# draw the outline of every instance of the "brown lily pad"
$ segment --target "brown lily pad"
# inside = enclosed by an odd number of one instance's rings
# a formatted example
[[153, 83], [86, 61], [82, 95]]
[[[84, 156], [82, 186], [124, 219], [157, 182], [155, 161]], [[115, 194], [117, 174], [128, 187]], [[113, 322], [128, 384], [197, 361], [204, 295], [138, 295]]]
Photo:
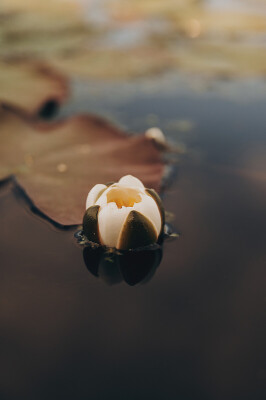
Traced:
[[67, 80], [60, 74], [51, 68], [40, 63], [22, 61], [20, 62], [0, 62], [0, 104], [5, 105], [6, 107], [15, 109], [30, 116], [49, 114], [67, 98]]
[[26, 121], [9, 111], [1, 111], [0, 116], [0, 181], [13, 175], [37, 208], [49, 218], [62, 225], [80, 224], [84, 213], [86, 196], [93, 185], [118, 180], [122, 175], [133, 174], [142, 180], [146, 186], [159, 190], [164, 167], [160, 152], [151, 140], [142, 135], [134, 136], [129, 136], [117, 128], [100, 118], [86, 115], [74, 117], [64, 122], [49, 124], [33, 124]]

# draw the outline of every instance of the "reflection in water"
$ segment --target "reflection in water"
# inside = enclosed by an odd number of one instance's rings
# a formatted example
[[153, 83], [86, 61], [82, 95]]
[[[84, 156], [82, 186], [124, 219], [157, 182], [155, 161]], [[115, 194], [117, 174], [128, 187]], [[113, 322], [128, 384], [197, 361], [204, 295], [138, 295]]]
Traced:
[[95, 276], [99, 277], [109, 284], [117, 284], [124, 280], [127, 284], [132, 286], [142, 282], [148, 282], [154, 274], [161, 261], [163, 252], [161, 245], [155, 245], [153, 246], [148, 246], [142, 249], [131, 251], [117, 252], [119, 251], [111, 251], [101, 246], [97, 247], [91, 246], [85, 246], [83, 252], [83, 257], [88, 270]]
[[195, 98], [190, 92], [183, 96], [177, 89], [175, 95], [140, 98], [124, 104], [129, 125], [141, 130], [143, 126], [138, 118], [153, 112], [163, 121], [179, 118], [195, 121], [194, 140], [187, 155], [178, 168], [178, 179], [164, 197], [165, 207], [175, 214], [174, 224], [183, 232], [179, 241], [164, 244], [164, 255], [160, 267], [148, 285], [106, 285], [99, 279], [94, 279], [85, 267], [81, 249], [74, 243], [73, 230], [63, 231], [57, 229], [30, 212], [27, 203], [7, 185], [2, 186], [0, 192], [0, 354], [0, 400], [112, 399], [121, 400], [167, 399], [200, 400], [266, 400], [265, 296], [266, 188], [262, 174], [266, 174], [265, 161], [266, 132], [265, 100], [240, 102], [228, 102], [212, 95]]

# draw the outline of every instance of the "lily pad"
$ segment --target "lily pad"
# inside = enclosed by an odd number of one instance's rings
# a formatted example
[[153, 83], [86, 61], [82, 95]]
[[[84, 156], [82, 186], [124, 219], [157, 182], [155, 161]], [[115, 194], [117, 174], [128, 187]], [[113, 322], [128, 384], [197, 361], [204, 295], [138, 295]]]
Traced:
[[66, 99], [68, 90], [67, 80], [53, 69], [41, 63], [21, 61], [22, 62], [0, 62], [0, 104], [4, 105], [9, 108], [12, 108], [29, 116], [44, 115], [51, 113], [56, 107]]
[[61, 225], [73, 225], [81, 223], [85, 208], [85, 201], [88, 193], [92, 186], [98, 183], [118, 180], [122, 175], [131, 174], [139, 177], [146, 186], [159, 190], [164, 167], [160, 152], [151, 140], [143, 135], [130, 136], [99, 117], [84, 115], [77, 116], [62, 122], [43, 124], [30, 123], [10, 111], [2, 110], [0, 114], [0, 181], [10, 176], [15, 176], [18, 183], [25, 191], [36, 207], [49, 218]]

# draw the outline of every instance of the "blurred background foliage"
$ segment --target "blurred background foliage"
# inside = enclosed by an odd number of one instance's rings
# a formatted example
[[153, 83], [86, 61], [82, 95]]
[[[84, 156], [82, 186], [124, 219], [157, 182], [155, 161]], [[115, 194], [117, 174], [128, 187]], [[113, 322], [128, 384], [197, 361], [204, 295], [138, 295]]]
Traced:
[[240, 77], [265, 77], [266, 73], [266, 0], [162, 0], [9, 0], [2, 0], [0, 6], [0, 56], [2, 60], [33, 59], [43, 60], [68, 75], [87, 78], [112, 79], [126, 79], [149, 75], [167, 71], [182, 71], [216, 78], [229, 79]]

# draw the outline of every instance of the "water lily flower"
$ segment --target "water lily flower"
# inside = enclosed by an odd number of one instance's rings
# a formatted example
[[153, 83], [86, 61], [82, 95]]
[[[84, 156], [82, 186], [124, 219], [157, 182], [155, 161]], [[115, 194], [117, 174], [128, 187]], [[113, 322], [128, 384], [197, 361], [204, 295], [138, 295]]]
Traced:
[[145, 188], [142, 182], [135, 177], [128, 175], [121, 178], [117, 183], [107, 184], [97, 184], [89, 192], [86, 203], [86, 210], [83, 221], [83, 230], [86, 237], [93, 242], [110, 247], [114, 247], [121, 250], [133, 249], [146, 246], [157, 242], [162, 235], [164, 226], [164, 212], [161, 200], [157, 193], [154, 190]]

